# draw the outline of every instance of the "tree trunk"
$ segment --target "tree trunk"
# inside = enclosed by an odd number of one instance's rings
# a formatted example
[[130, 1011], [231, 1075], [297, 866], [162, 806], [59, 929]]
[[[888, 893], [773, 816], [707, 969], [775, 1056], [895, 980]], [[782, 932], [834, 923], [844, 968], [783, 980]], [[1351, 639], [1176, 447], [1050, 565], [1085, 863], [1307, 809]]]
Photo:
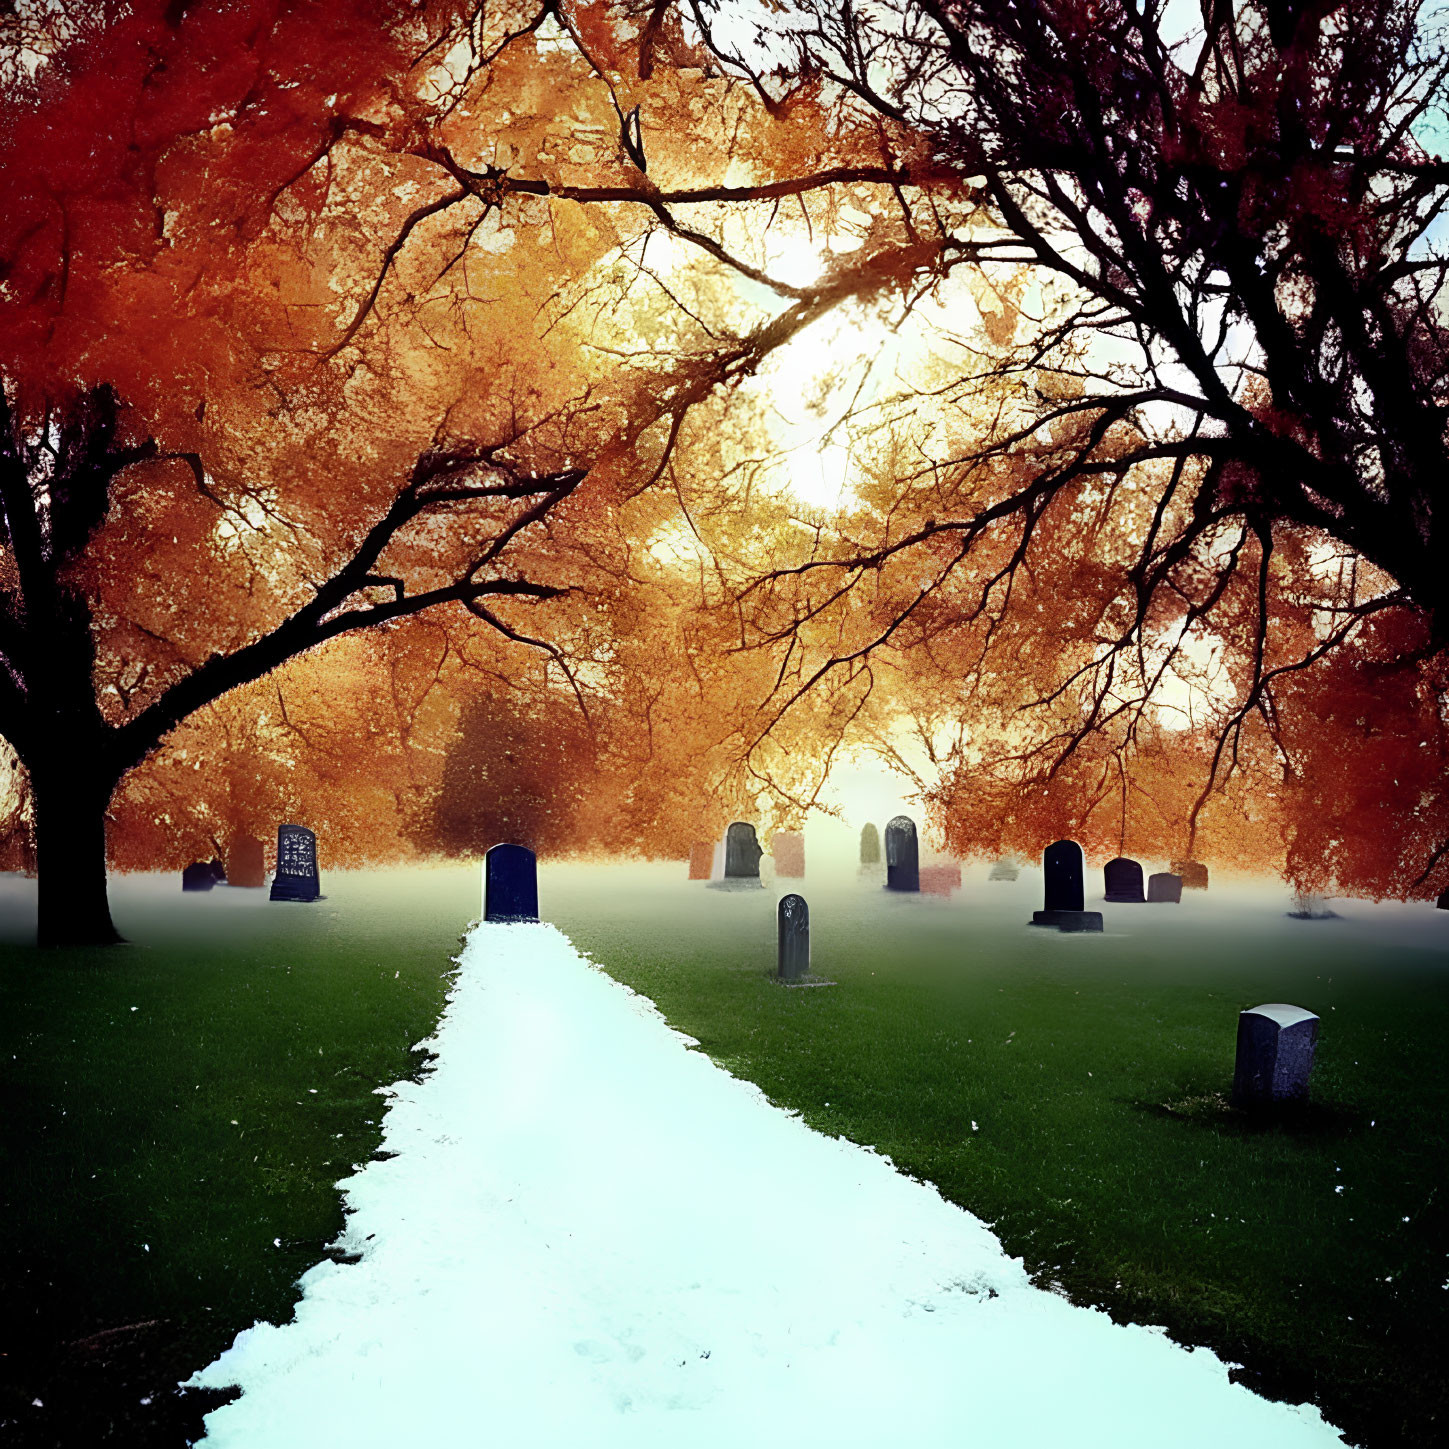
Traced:
[[60, 764], [32, 772], [38, 877], [38, 942], [39, 946], [75, 947], [119, 944], [122, 940], [112, 921], [107, 894], [105, 816], [114, 785], [73, 758], [69, 765]]

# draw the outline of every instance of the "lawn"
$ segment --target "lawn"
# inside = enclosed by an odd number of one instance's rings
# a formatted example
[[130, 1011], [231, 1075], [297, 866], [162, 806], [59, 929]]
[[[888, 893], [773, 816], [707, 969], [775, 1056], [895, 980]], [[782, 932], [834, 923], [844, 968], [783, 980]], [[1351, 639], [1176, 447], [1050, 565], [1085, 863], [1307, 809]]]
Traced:
[[[980, 867], [954, 899], [891, 897], [847, 869], [799, 883], [813, 910], [815, 971], [837, 985], [793, 991], [772, 984], [774, 893], [721, 893], [684, 879], [684, 866], [549, 866], [541, 872], [542, 912], [726, 1066], [823, 1131], [871, 1144], [987, 1221], [1045, 1284], [1223, 1353], [1259, 1391], [1313, 1402], [1373, 1449], [1442, 1442], [1449, 1235], [1441, 1196], [1447, 1094], [1441, 1046], [1449, 1020], [1449, 912], [1349, 903], [1340, 921], [1288, 921], [1282, 894], [1217, 889], [1173, 907], [1108, 907], [1105, 935], [1070, 937], [1026, 927], [1040, 877], [988, 884]], [[22, 944], [22, 883], [0, 880], [0, 917], [15, 944], [0, 945], [0, 1070], [7, 1108], [0, 1134], [5, 1240], [0, 1278], [8, 1302], [0, 1430], [7, 1443], [182, 1445], [205, 1405], [170, 1391], [256, 1318], [289, 1319], [296, 1276], [318, 1259], [343, 1222], [335, 1181], [377, 1148], [382, 1085], [410, 1072], [443, 1004], [457, 935], [478, 908], [476, 868], [323, 875], [327, 899], [315, 906], [270, 906], [257, 891], [182, 898], [173, 881], [123, 880], [116, 890], [118, 924], [136, 944], [108, 953], [39, 955]], [[1226, 1104], [1237, 1010], [1268, 999], [1294, 1001], [1324, 1018], [1311, 1112], [1267, 1129], [1242, 1121]]]

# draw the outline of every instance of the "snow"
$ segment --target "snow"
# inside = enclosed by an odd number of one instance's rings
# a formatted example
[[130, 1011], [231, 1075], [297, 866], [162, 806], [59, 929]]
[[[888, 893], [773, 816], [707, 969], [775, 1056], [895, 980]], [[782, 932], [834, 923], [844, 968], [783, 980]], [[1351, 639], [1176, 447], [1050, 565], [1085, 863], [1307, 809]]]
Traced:
[[307, 1272], [292, 1324], [257, 1324], [189, 1382], [244, 1391], [207, 1417], [207, 1449], [352, 1449], [393, 1445], [707, 1449], [758, 1446], [1068, 1446], [1285, 1449], [1341, 1443], [1315, 1408], [1271, 1403], [1228, 1381], [1228, 1366], [1208, 1350], [1177, 1347], [1156, 1327], [1114, 1325], [1107, 1315], [1036, 1288], [981, 1222], [866, 1148], [818, 1134], [712, 1063], [642, 999], [584, 960], [553, 926], [479, 925], [467, 939], [449, 1004], [430, 1045], [439, 1059], [424, 1080], [391, 1088], [382, 1147], [397, 1156], [371, 1163], [342, 1184], [352, 1215], [339, 1247], [363, 1255], [357, 1264], [322, 1263]]
[[1285, 1003], [1267, 1003], [1249, 1009], [1243, 1013], [1260, 1016], [1273, 1020], [1280, 1028], [1287, 1028], [1305, 1021], [1319, 1019], [1315, 1014], [1303, 1008]]

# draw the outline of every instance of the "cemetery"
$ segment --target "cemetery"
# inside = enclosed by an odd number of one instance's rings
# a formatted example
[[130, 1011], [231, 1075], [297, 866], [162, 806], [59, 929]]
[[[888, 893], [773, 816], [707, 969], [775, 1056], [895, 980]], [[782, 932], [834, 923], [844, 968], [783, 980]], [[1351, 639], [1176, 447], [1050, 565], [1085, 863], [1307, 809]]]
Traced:
[[1441, 1449], [1449, 1434], [1449, 598], [1443, 566], [1449, 459], [1449, 11], [1413, 0], [1295, 3], [551, 0], [18, 0], [0, 7], [0, 1445], [5, 1449], [883, 1449]]

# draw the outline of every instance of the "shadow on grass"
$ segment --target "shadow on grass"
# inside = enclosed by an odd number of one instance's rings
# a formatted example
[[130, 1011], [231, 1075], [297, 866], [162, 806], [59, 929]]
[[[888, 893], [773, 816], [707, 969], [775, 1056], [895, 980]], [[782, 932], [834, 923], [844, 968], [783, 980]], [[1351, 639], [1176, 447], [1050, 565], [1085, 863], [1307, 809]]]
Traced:
[[1123, 1099], [1126, 1104], [1146, 1114], [1207, 1128], [1224, 1135], [1238, 1137], [1255, 1137], [1276, 1134], [1288, 1137], [1328, 1140], [1350, 1136], [1368, 1127], [1368, 1118], [1364, 1113], [1336, 1103], [1306, 1102], [1285, 1103], [1269, 1109], [1250, 1110], [1234, 1105], [1225, 1091], [1192, 1094], [1165, 1102], [1148, 1102]]

